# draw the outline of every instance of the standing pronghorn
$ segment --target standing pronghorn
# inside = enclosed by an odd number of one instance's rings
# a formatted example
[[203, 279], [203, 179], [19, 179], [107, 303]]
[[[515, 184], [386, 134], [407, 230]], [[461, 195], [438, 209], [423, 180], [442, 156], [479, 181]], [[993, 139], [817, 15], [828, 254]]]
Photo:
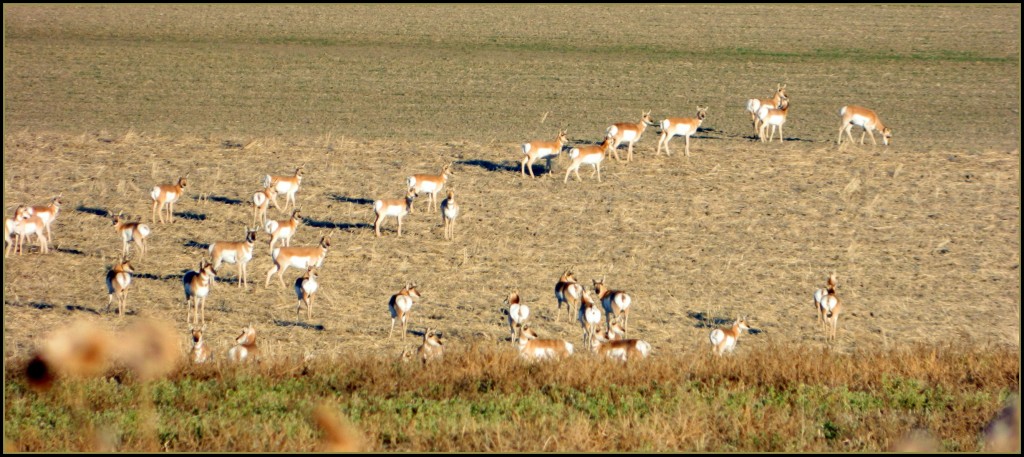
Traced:
[[[429, 194], [429, 211], [433, 211], [437, 205], [436, 196], [443, 188], [448, 179], [449, 174], [454, 174], [451, 170], [453, 163], [449, 163], [443, 166], [439, 175], [416, 174], [408, 177], [407, 182], [409, 189], [414, 191], [417, 196], [420, 192]], [[409, 209], [410, 212], [415, 212], [410, 202]]]
[[712, 345], [712, 349], [714, 353], [720, 356], [725, 352], [732, 352], [742, 331], [749, 330], [745, 318], [737, 318], [731, 328], [721, 328], [715, 329], [710, 333], [709, 338]]
[[277, 240], [282, 240], [282, 245], [286, 247], [290, 245], [290, 240], [294, 235], [302, 219], [299, 209], [294, 209], [289, 219], [285, 220], [268, 220], [264, 227], [266, 233], [271, 235], [269, 246], [272, 250]]
[[[44, 231], [45, 224], [39, 216], [35, 215], [30, 207], [20, 206], [15, 210], [15, 217], [5, 220], [5, 237], [9, 243], [5, 252], [5, 258], [10, 252], [11, 248], [15, 249], [20, 256], [23, 252], [23, 247], [25, 239], [32, 235], [36, 235], [37, 237], [41, 253], [48, 253], [48, 243]], [[14, 235], [15, 240], [10, 240], [11, 235]]]
[[298, 301], [296, 308], [296, 316], [300, 312], [302, 305], [305, 304], [307, 311], [307, 320], [311, 319], [312, 306], [318, 287], [318, 275], [315, 264], [308, 266], [304, 275], [296, 279], [294, 287]]
[[760, 129], [760, 121], [757, 113], [763, 105], [773, 108], [779, 108], [781, 104], [782, 100], [789, 98], [785, 92], [786, 86], [778, 83], [775, 94], [772, 98], [764, 99], [750, 99], [747, 101], [746, 108], [751, 115], [755, 135], [759, 135]]
[[10, 253], [11, 248], [16, 248], [21, 241], [21, 236], [17, 230], [16, 232], [16, 227], [22, 219], [28, 218], [31, 214], [29, 208], [22, 205], [15, 208], [15, 214], [9, 218], [5, 218], [4, 225], [5, 258]]
[[183, 277], [183, 283], [187, 309], [187, 324], [199, 324], [200, 316], [202, 317], [202, 323], [205, 324], [205, 301], [210, 291], [210, 287], [216, 275], [216, 271], [211, 264], [204, 259], [199, 262], [198, 270], [191, 270], [185, 273]]
[[[302, 178], [302, 170], [305, 165], [296, 168], [294, 176], [285, 176], [265, 175], [263, 181], [263, 187], [274, 187], [276, 193], [269, 195], [275, 207], [283, 211], [287, 211], [290, 204], [292, 207], [296, 206], [295, 195], [299, 188]], [[278, 194], [286, 194], [286, 203], [283, 209], [279, 206], [276, 198]]]
[[191, 335], [193, 345], [190, 351], [189, 359], [194, 363], [204, 363], [208, 360], [211, 360], [211, 351], [209, 347], [204, 341], [203, 334], [205, 331], [205, 325], [200, 328], [196, 328], [192, 326], [189, 327], [189, 331]]
[[562, 307], [562, 303], [564, 303], [568, 312], [569, 319], [572, 319], [575, 314], [580, 303], [583, 292], [583, 286], [577, 282], [571, 269], [567, 269], [560, 278], [555, 287], [555, 296], [557, 301], [556, 320], [560, 319], [560, 311]]
[[236, 345], [229, 349], [228, 354], [228, 360], [234, 362], [242, 362], [250, 359], [255, 360], [259, 353], [258, 347], [256, 345], [256, 331], [250, 322], [247, 326], [243, 327], [240, 335], [235, 339]]
[[517, 343], [517, 347], [522, 358], [529, 360], [537, 360], [554, 359], [567, 357], [573, 354], [574, 346], [567, 341], [559, 339], [538, 339], [538, 335], [531, 327], [525, 326], [520, 333]]
[[105, 312], [108, 311], [116, 296], [118, 303], [118, 311], [119, 317], [123, 317], [125, 313], [128, 289], [131, 283], [134, 271], [128, 259], [123, 259], [114, 265], [106, 275], [105, 280], [108, 292], [108, 304]]
[[451, 241], [454, 237], [454, 229], [455, 221], [459, 214], [459, 205], [456, 203], [453, 190], [449, 189], [447, 192], [447, 198], [441, 202], [441, 210], [444, 228], [444, 238]]
[[616, 123], [608, 127], [605, 135], [613, 138], [613, 143], [611, 147], [617, 162], [621, 161], [617, 151], [618, 146], [624, 142], [628, 144], [628, 149], [627, 162], [632, 160], [634, 143], [638, 142], [648, 125], [654, 125], [650, 115], [650, 111], [642, 112], [641, 122], [637, 123]]
[[396, 319], [401, 321], [403, 329], [403, 340], [407, 331], [407, 322], [415, 298], [421, 297], [419, 293], [416, 289], [416, 283], [406, 285], [401, 291], [391, 297], [388, 305], [390, 314], [392, 318], [391, 329], [389, 333], [389, 340], [392, 336]]
[[41, 206], [35, 206], [31, 207], [32, 213], [40, 218], [46, 230], [46, 234], [48, 243], [52, 243], [51, 225], [57, 216], [61, 207], [62, 203], [61, 199], [62, 193], [55, 197], [54, 197], [49, 205]]
[[667, 143], [676, 135], [684, 136], [686, 140], [685, 155], [689, 157], [689, 148], [690, 138], [700, 127], [707, 114], [708, 107], [700, 107], [698, 104], [696, 117], [674, 118], [667, 118], [661, 121], [660, 126], [662, 130], [657, 147], [656, 157], [664, 144], [667, 156], [672, 154]]
[[615, 337], [613, 332], [608, 330], [598, 330], [591, 342], [591, 350], [597, 354], [606, 356], [610, 358], [625, 362], [630, 358], [643, 358], [648, 357], [652, 349], [650, 344], [645, 341], [637, 339], [619, 339]]
[[152, 211], [152, 221], [155, 225], [157, 221], [157, 215], [159, 210], [159, 221], [164, 224], [164, 208], [167, 207], [168, 220], [173, 223], [173, 208], [174, 204], [182, 195], [187, 184], [188, 173], [184, 176], [179, 178], [177, 184], [170, 184], [154, 186], [149, 194], [153, 200]]
[[826, 288], [815, 291], [814, 296], [816, 306], [818, 313], [818, 319], [821, 324], [828, 340], [835, 340], [839, 313], [841, 309], [841, 303], [836, 294], [836, 286], [837, 282], [835, 273], [832, 273], [828, 279]]
[[269, 283], [273, 274], [277, 273], [282, 287], [285, 286], [283, 279], [283, 273], [287, 268], [292, 267], [302, 269], [306, 269], [311, 266], [321, 267], [327, 253], [331, 244], [330, 236], [321, 236], [321, 239], [317, 247], [279, 247], [272, 250], [272, 255], [273, 265], [267, 274], [265, 287], [269, 287]]
[[244, 241], [237, 242], [227, 241], [217, 241], [209, 246], [209, 251], [214, 270], [219, 270], [222, 262], [233, 264], [238, 264], [238, 286], [247, 285], [247, 265], [252, 258], [256, 238], [257, 230], [246, 227], [246, 236]]
[[253, 216], [253, 225], [264, 225], [268, 222], [267, 215], [267, 211], [272, 201], [277, 208], [276, 197], [278, 193], [276, 189], [276, 180], [261, 191], [254, 193], [252, 198]]
[[616, 323], [621, 318], [623, 331], [628, 330], [628, 315], [630, 306], [632, 302], [631, 296], [623, 290], [610, 290], [604, 283], [605, 277], [600, 280], [593, 280], [594, 290], [604, 309], [606, 318], [606, 325], [610, 330], [613, 316]]
[[851, 142], [854, 142], [851, 132], [853, 125], [857, 125], [863, 128], [864, 132], [863, 131], [860, 143], [864, 145], [864, 138], [866, 134], [870, 134], [873, 144], [877, 145], [873, 132], [874, 129], [881, 133], [884, 145], [888, 145], [892, 136], [892, 130], [884, 125], [873, 110], [859, 106], [853, 105], [848, 105], [842, 107], [839, 111], [842, 121], [837, 140], [837, 144], [841, 144], [841, 140], [843, 135], [844, 129]]
[[505, 299], [504, 303], [508, 305], [508, 322], [513, 341], [518, 337], [517, 330], [521, 331], [522, 327], [530, 315], [530, 310], [528, 306], [521, 303], [520, 297], [517, 289]]
[[120, 212], [112, 217], [113, 225], [116, 232], [119, 233], [122, 239], [122, 257], [127, 257], [129, 254], [129, 242], [133, 241], [139, 248], [140, 253], [139, 257], [140, 261], [147, 251], [145, 240], [150, 234], [150, 228], [145, 224], [140, 221], [133, 222], [129, 222], [122, 218]]
[[600, 323], [601, 313], [601, 309], [595, 302], [590, 295], [588, 291], [584, 289], [582, 295], [582, 303], [578, 312], [578, 320], [584, 330], [584, 347], [590, 347], [591, 343]]
[[550, 174], [551, 168], [551, 159], [560, 153], [564, 145], [568, 140], [566, 130], [560, 129], [555, 141], [535, 141], [522, 144], [521, 147], [524, 156], [521, 162], [521, 173], [525, 177], [528, 168], [531, 177], [535, 177], [532, 167], [536, 160], [543, 158], [547, 161], [547, 169]]
[[424, 334], [423, 344], [417, 349], [417, 354], [421, 361], [424, 365], [433, 360], [443, 357], [444, 347], [439, 335], [433, 328], [427, 328]]
[[579, 167], [583, 164], [588, 164], [594, 167], [591, 177], [596, 173], [598, 181], [601, 182], [600, 169], [600, 164], [604, 160], [607, 151], [611, 146], [613, 140], [611, 136], [607, 136], [600, 145], [591, 145], [580, 147], [572, 148], [569, 153], [570, 162], [563, 183], [567, 182], [570, 173], [575, 172], [575, 176], [578, 181], [582, 181], [578, 172]]
[[413, 199], [416, 197], [416, 192], [412, 189], [408, 189], [405, 199], [388, 199], [376, 200], [373, 205], [375, 214], [374, 229], [377, 237], [381, 237], [380, 227], [384, 219], [389, 216], [394, 217], [398, 220], [398, 236], [401, 237], [402, 221], [403, 217], [411, 211]]
[[768, 127], [772, 128], [771, 135], [767, 141], [769, 143], [773, 139], [775, 131], [778, 130], [780, 137], [780, 142], [784, 142], [782, 126], [786, 121], [790, 104], [788, 99], [785, 99], [780, 103], [779, 108], [771, 108], [763, 105], [757, 112], [760, 122], [760, 127], [759, 136], [761, 141], [765, 143], [764, 134]]

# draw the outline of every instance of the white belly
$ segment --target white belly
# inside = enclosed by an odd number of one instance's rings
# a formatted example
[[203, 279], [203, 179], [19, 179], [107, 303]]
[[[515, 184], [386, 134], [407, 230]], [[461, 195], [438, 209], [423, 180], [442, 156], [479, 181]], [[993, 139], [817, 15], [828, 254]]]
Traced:
[[871, 128], [875, 125], [871, 121], [871, 119], [860, 115], [856, 114], [852, 116], [850, 122], [855, 125], [866, 128]]

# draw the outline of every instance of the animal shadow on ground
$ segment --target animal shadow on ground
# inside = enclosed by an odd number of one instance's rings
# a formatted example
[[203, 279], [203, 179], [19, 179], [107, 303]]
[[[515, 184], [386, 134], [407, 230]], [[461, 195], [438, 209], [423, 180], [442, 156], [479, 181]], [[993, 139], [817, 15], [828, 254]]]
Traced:
[[300, 327], [309, 330], [324, 331], [325, 327], [320, 324], [310, 324], [305, 322], [293, 321], [287, 321], [278, 319], [274, 319], [274, 324], [278, 326], [285, 327]]
[[498, 163], [486, 160], [476, 159], [472, 159], [470, 160], [464, 160], [456, 162], [458, 164], [476, 166], [491, 172], [503, 171], [508, 172], [516, 172], [520, 171], [520, 167], [507, 162]]
[[184, 279], [184, 272], [189, 270], [182, 270], [182, 274], [175, 274], [159, 276], [148, 273], [133, 274], [133, 278], [138, 279], [146, 279], [162, 281], [173, 279], [180, 281]]
[[243, 203], [243, 200], [235, 199], [228, 197], [212, 195], [208, 197], [208, 200], [231, 205], [239, 205]]
[[344, 196], [336, 194], [333, 194], [329, 197], [335, 200], [341, 202], [353, 203], [359, 205], [371, 205], [375, 202], [370, 199]]
[[185, 219], [192, 220], [203, 221], [207, 219], [207, 215], [188, 211], [182, 212], [175, 213], [175, 216]]
[[81, 251], [76, 249], [66, 248], [52, 248], [58, 252], [77, 255], [83, 255], [85, 254]]
[[77, 211], [103, 217], [110, 217], [113, 215], [109, 211], [104, 209], [87, 207], [83, 205], [81, 205], [76, 208]]
[[201, 243], [191, 240], [183, 244], [185, 247], [196, 248], [205, 251], [209, 250], [210, 244], [208, 243]]
[[[693, 327], [700, 328], [712, 329], [732, 326], [731, 325], [735, 322], [735, 318], [709, 317], [705, 316], [704, 313], [696, 312], [687, 312], [688, 317], [693, 318], [696, 322]], [[762, 333], [763, 331], [752, 327], [747, 331], [752, 335]]]
[[308, 218], [303, 218], [304, 223], [312, 227], [326, 229], [335, 229], [348, 231], [354, 229], [372, 229], [374, 225], [367, 223], [338, 223], [330, 221], [324, 221]]

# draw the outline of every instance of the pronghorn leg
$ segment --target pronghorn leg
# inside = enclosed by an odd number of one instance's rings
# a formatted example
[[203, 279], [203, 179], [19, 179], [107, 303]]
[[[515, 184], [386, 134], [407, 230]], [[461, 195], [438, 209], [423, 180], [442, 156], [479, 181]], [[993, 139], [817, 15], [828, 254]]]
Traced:
[[269, 288], [269, 282], [274, 273], [276, 273], [279, 269], [278, 265], [275, 263], [270, 270], [269, 270], [267, 275], [265, 284], [265, 288]]
[[395, 318], [393, 318], [392, 321], [391, 328], [390, 330], [388, 339], [390, 340], [392, 338], [395, 322]]
[[398, 236], [401, 237], [402, 229], [402, 217], [398, 217]]
[[684, 138], [686, 138], [685, 154], [688, 158], [689, 156], [689, 152], [690, 136], [688, 135]]

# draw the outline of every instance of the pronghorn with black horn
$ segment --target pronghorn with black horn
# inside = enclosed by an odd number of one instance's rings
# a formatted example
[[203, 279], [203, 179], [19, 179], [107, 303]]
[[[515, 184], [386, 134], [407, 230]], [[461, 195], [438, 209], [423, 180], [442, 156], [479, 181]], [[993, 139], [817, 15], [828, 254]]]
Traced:
[[[302, 171], [305, 165], [296, 168], [294, 176], [286, 176], [264, 175], [263, 184], [265, 188], [273, 186], [276, 193], [269, 196], [275, 207], [282, 211], [287, 211], [290, 205], [296, 207], [295, 195], [299, 189], [302, 179]], [[284, 194], [286, 197], [286, 203], [284, 209], [279, 206], [277, 200], [277, 194]]]
[[187, 324], [200, 324], [200, 318], [205, 325], [205, 303], [216, 274], [212, 264], [203, 259], [200, 262], [197, 270], [191, 270], [185, 273], [183, 277], [183, 283], [187, 309]]
[[61, 198], [63, 193], [61, 193], [54, 197], [49, 205], [31, 207], [32, 213], [40, 218], [46, 230], [46, 234], [48, 243], [52, 243], [51, 225], [57, 216], [62, 204]]
[[772, 108], [779, 108], [783, 100], [788, 98], [786, 92], [786, 85], [779, 83], [777, 87], [776, 91], [772, 98], [762, 99], [751, 99], [747, 100], [746, 109], [751, 115], [755, 134], [759, 139], [760, 129], [760, 120], [758, 116], [758, 112], [762, 106], [766, 106]]
[[551, 162], [552, 158], [558, 156], [563, 148], [564, 144], [568, 142], [567, 133], [566, 129], [560, 129], [554, 141], [536, 141], [524, 143], [520, 146], [524, 156], [521, 162], [521, 173], [525, 177], [527, 168], [531, 177], [535, 177], [532, 167], [537, 160], [542, 158], [546, 160], [547, 169], [550, 174], [551, 168]]
[[206, 327], [204, 326], [197, 328], [190, 326], [189, 329], [192, 341], [192, 347], [190, 351], [189, 359], [194, 363], [204, 363], [209, 360], [211, 360], [211, 351], [209, 347], [206, 343], [203, 337]]
[[145, 224], [140, 221], [130, 222], [122, 218], [122, 212], [120, 212], [112, 217], [112, 223], [116, 232], [121, 236], [122, 242], [122, 257], [127, 257], [129, 254], [129, 243], [134, 242], [139, 248], [139, 259], [141, 260], [145, 255], [147, 251], [146, 240], [150, 233], [150, 228]]
[[616, 322], [621, 318], [624, 331], [628, 329], [628, 315], [632, 299], [630, 295], [624, 291], [620, 290], [611, 290], [604, 283], [605, 279], [603, 276], [601, 280], [592, 280], [595, 292], [604, 309], [606, 317], [606, 325], [610, 330], [613, 317]]
[[297, 208], [292, 211], [290, 218], [286, 220], [268, 220], [263, 229], [270, 235], [269, 247], [273, 249], [274, 245], [279, 239], [282, 240], [282, 245], [286, 247], [290, 245], [290, 241], [296, 232], [299, 225], [302, 220], [300, 209]]
[[408, 189], [405, 199], [390, 199], [376, 200], [373, 205], [375, 214], [374, 229], [377, 237], [381, 237], [380, 228], [383, 221], [386, 217], [395, 217], [398, 222], [398, 236], [401, 237], [402, 224], [402, 220], [411, 210], [413, 201], [416, 196], [416, 192], [412, 189]]
[[252, 258], [257, 235], [257, 230], [246, 227], [246, 236], [244, 241], [217, 241], [209, 246], [209, 251], [214, 270], [219, 270], [222, 262], [238, 265], [238, 287], [242, 287], [244, 283], [247, 286], [247, 265]]
[[685, 155], [689, 157], [689, 150], [690, 138], [700, 127], [707, 114], [708, 107], [697, 106], [697, 112], [696, 117], [668, 118], [661, 121], [660, 125], [662, 130], [659, 140], [656, 152], [656, 156], [660, 154], [661, 148], [664, 144], [667, 155], [672, 155], [668, 145], [670, 140], [675, 136], [684, 136], [686, 141], [685, 151]]
[[173, 223], [173, 208], [174, 204], [183, 194], [184, 190], [187, 185], [188, 172], [186, 175], [179, 178], [176, 184], [157, 185], [152, 188], [150, 195], [153, 201], [152, 210], [152, 221], [155, 225], [157, 221], [158, 210], [159, 212], [159, 221], [164, 224], [164, 208], [166, 208], [169, 222]]
[[745, 318], [737, 318], [731, 327], [727, 328], [719, 328], [712, 330], [709, 336], [713, 352], [721, 357], [725, 352], [732, 352], [735, 348], [737, 342], [741, 333], [745, 330], [750, 330]]
[[[414, 190], [416, 194], [425, 193], [429, 195], [429, 211], [433, 211], [437, 205], [436, 198], [438, 193], [442, 190], [448, 179], [448, 174], [454, 174], [451, 168], [454, 163], [450, 162], [442, 167], [439, 175], [417, 174], [407, 177], [407, 184], [410, 190]], [[411, 202], [409, 208], [409, 212], [415, 212]]]
[[606, 131], [606, 136], [612, 137], [613, 141], [611, 147], [617, 162], [621, 161], [617, 151], [618, 146], [624, 142], [628, 144], [628, 149], [627, 162], [632, 161], [633, 151], [633, 145], [639, 141], [647, 126], [651, 125], [655, 125], [652, 120], [650, 111], [643, 111], [642, 115], [639, 123], [617, 123], [608, 127]]
[[279, 281], [284, 288], [283, 274], [286, 269], [290, 267], [294, 267], [300, 269], [306, 269], [311, 266], [321, 267], [331, 244], [330, 235], [321, 235], [319, 245], [315, 247], [280, 247], [272, 249], [272, 255], [273, 265], [267, 274], [265, 287], [269, 287], [270, 280], [274, 273], [278, 273]]

